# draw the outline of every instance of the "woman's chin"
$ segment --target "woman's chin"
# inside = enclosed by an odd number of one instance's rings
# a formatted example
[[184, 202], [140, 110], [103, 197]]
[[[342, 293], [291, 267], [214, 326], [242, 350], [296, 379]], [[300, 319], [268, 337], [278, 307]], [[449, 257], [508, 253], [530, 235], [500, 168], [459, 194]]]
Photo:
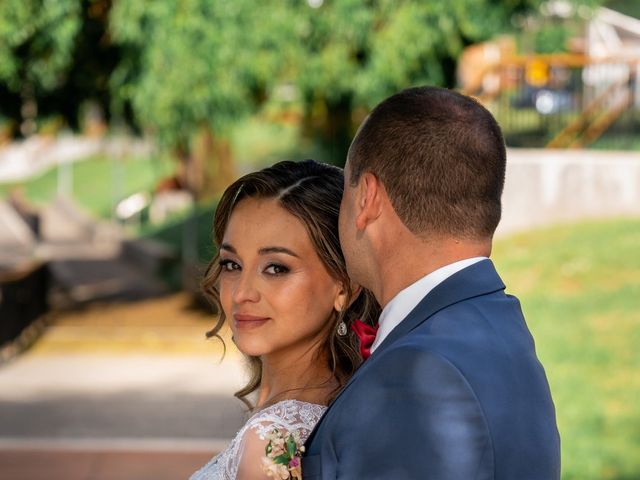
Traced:
[[258, 345], [254, 342], [239, 340], [234, 338], [237, 349], [244, 355], [254, 357], [259, 357], [265, 354], [267, 349], [262, 345]]

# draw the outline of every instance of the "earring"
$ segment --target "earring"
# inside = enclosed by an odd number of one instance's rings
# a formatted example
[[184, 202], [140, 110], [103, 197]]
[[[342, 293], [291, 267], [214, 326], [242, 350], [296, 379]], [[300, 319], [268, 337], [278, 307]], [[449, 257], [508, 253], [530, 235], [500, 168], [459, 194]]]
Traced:
[[345, 336], [347, 333], [347, 327], [345, 322], [343, 321], [342, 321], [338, 324], [337, 333], [340, 336]]

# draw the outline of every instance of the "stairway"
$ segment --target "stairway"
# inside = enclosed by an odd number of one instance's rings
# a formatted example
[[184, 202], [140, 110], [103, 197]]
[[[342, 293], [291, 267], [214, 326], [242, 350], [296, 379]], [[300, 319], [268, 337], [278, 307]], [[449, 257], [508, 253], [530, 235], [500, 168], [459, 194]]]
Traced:
[[576, 119], [571, 122], [556, 135], [545, 147], [550, 148], [583, 148], [596, 141], [630, 106], [633, 100], [633, 95], [629, 85], [633, 85], [633, 80], [630, 76], [612, 83], [587, 105]]
[[152, 240], [127, 238], [121, 228], [116, 224], [98, 221], [83, 211], [67, 198], [59, 197], [37, 212], [38, 222], [34, 231], [14, 220], [20, 219], [21, 208], [7, 203], [0, 205], [0, 219], [12, 219], [14, 225], [22, 225], [24, 231], [30, 235], [22, 234], [20, 243], [14, 239], [12, 243], [19, 243], [28, 258], [37, 259], [46, 265], [51, 278], [49, 296], [52, 306], [68, 306], [106, 300], [135, 300], [159, 296], [167, 293], [168, 289], [158, 277], [177, 259], [169, 247]]

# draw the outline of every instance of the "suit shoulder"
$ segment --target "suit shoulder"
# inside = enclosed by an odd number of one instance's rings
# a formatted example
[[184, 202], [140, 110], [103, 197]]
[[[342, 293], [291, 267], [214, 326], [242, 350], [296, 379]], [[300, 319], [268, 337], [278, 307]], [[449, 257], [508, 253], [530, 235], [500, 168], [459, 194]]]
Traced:
[[445, 384], [474, 397], [473, 390], [462, 371], [453, 359], [444, 352], [429, 347], [419, 342], [413, 342], [409, 337], [399, 341], [380, 355], [378, 368], [372, 369], [373, 376], [377, 377], [381, 382], [394, 384], [398, 386], [403, 383], [411, 384], [414, 389], [425, 391], [436, 389], [442, 389]]

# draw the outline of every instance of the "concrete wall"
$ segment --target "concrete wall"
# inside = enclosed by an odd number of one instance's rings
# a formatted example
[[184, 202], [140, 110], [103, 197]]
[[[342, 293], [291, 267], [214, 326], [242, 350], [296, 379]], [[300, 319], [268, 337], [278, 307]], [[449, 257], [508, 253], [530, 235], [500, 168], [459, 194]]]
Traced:
[[497, 232], [497, 236], [542, 226], [585, 219], [618, 216], [640, 216], [640, 152], [624, 152], [569, 150], [541, 150], [509, 149], [508, 154], [506, 181], [503, 196], [503, 216]]

